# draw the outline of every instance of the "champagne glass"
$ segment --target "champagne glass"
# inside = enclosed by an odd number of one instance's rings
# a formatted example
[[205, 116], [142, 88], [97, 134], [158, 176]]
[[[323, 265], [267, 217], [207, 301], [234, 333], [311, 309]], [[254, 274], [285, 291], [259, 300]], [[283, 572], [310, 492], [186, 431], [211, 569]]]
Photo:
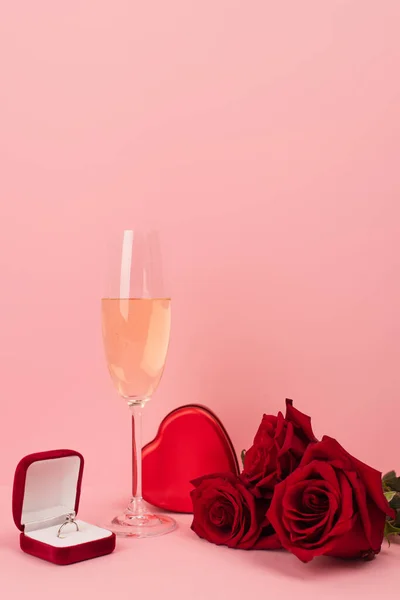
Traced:
[[110, 529], [120, 536], [140, 538], [165, 534], [176, 528], [176, 521], [164, 514], [153, 514], [142, 498], [141, 439], [141, 422], [142, 410], [158, 387], [164, 368], [169, 344], [171, 317], [171, 299], [165, 294], [158, 235], [153, 232], [144, 232], [125, 230], [120, 238], [120, 243], [113, 247], [107, 285], [107, 295], [101, 302], [103, 340], [108, 369], [118, 393], [127, 403], [132, 415], [133, 428], [133, 495], [125, 511], [113, 519]]

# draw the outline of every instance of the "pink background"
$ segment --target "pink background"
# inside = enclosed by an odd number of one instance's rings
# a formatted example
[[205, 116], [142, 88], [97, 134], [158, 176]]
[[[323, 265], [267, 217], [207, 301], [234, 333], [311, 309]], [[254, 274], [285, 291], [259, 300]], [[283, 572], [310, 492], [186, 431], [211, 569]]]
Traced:
[[286, 395], [295, 399], [297, 407], [312, 415], [317, 435], [329, 432], [360, 458], [382, 469], [400, 466], [398, 447], [399, 337], [400, 124], [399, 35], [400, 3], [396, 0], [322, 0], [241, 1], [235, 0], [171, 1], [94, 0], [61, 2], [29, 0], [2, 3], [0, 10], [0, 267], [1, 278], [0, 343], [1, 386], [0, 483], [10, 486], [16, 462], [26, 453], [65, 446], [79, 449], [86, 457], [85, 483], [128, 492], [130, 424], [127, 409], [114, 392], [103, 361], [98, 307], [103, 288], [106, 231], [154, 221], [162, 231], [173, 300], [173, 336], [165, 377], [145, 416], [145, 439], [152, 438], [162, 417], [174, 407], [187, 403], [204, 403], [216, 411], [227, 427], [238, 451], [248, 446], [262, 413], [282, 409]]

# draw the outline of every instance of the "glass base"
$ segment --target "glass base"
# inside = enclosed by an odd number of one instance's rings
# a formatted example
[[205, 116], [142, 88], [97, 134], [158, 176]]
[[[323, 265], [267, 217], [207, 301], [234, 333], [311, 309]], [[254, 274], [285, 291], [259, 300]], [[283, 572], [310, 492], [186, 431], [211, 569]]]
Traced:
[[123, 514], [115, 517], [108, 528], [112, 531], [119, 537], [125, 537], [142, 538], [160, 536], [168, 533], [174, 530], [177, 526], [176, 521], [172, 518], [163, 514], [155, 514], [146, 511], [138, 514], [128, 508]]

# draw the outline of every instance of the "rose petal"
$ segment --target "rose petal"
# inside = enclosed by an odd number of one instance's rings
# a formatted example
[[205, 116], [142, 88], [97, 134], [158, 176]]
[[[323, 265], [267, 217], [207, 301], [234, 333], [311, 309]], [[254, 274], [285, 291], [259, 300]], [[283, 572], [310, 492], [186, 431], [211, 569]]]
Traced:
[[[333, 538], [329, 548], [324, 549], [327, 556], [331, 556], [339, 558], [355, 558], [363, 556], [363, 554], [372, 550], [366, 537], [360, 515], [354, 517], [351, 526], [347, 532], [337, 537]], [[379, 553], [379, 549], [375, 552], [375, 553]]]
[[265, 535], [260, 537], [254, 545], [254, 549], [259, 550], [270, 550], [281, 549], [282, 547], [281, 543], [277, 534], [275, 533], [270, 533], [269, 535]]
[[350, 457], [361, 477], [367, 490], [368, 495], [382, 512], [395, 519], [396, 511], [390, 507], [383, 493], [382, 486], [382, 474], [378, 471], [362, 462], [352, 456]]
[[316, 442], [318, 441], [313, 432], [311, 424], [311, 418], [307, 415], [294, 408], [292, 399], [286, 399], [286, 420], [290, 422], [304, 434], [305, 439], [309, 442]]
[[194, 487], [198, 487], [204, 482], [210, 482], [211, 486], [212, 480], [221, 479], [225, 481], [230, 482], [233, 484], [236, 480], [236, 475], [230, 472], [223, 473], [216, 473], [208, 475], [202, 476], [196, 479], [191, 481], [191, 483]]
[[278, 419], [274, 416], [264, 414], [260, 425], [254, 439], [253, 444], [256, 445], [263, 445], [267, 447], [271, 444], [274, 437]]
[[[280, 457], [291, 450], [293, 448], [294, 428], [292, 423], [287, 423], [286, 428], [286, 434], [282, 444], [280, 448], [278, 448], [278, 457]], [[282, 414], [282, 418], [283, 420], [283, 416]]]
[[287, 549], [291, 547], [289, 535], [287, 530], [282, 521], [282, 503], [286, 492], [287, 480], [294, 475], [293, 474], [284, 481], [276, 485], [270, 507], [267, 513], [267, 517], [278, 536], [283, 547]]
[[248, 528], [247, 532], [243, 535], [242, 540], [242, 544], [249, 544], [253, 545], [256, 541], [260, 534], [260, 525], [259, 521], [257, 517], [257, 512], [256, 501], [252, 494], [243, 486], [241, 486], [240, 489], [249, 514], [248, 518], [249, 518]]

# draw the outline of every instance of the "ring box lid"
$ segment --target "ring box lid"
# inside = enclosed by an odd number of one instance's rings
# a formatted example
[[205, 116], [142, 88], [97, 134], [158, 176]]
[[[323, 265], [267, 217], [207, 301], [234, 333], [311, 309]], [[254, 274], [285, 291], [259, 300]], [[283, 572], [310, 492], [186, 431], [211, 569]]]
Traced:
[[21, 460], [16, 469], [13, 490], [13, 516], [16, 526], [22, 531], [30, 531], [62, 522], [68, 514], [78, 512], [84, 463], [83, 455], [73, 450], [57, 450], [28, 455]]

